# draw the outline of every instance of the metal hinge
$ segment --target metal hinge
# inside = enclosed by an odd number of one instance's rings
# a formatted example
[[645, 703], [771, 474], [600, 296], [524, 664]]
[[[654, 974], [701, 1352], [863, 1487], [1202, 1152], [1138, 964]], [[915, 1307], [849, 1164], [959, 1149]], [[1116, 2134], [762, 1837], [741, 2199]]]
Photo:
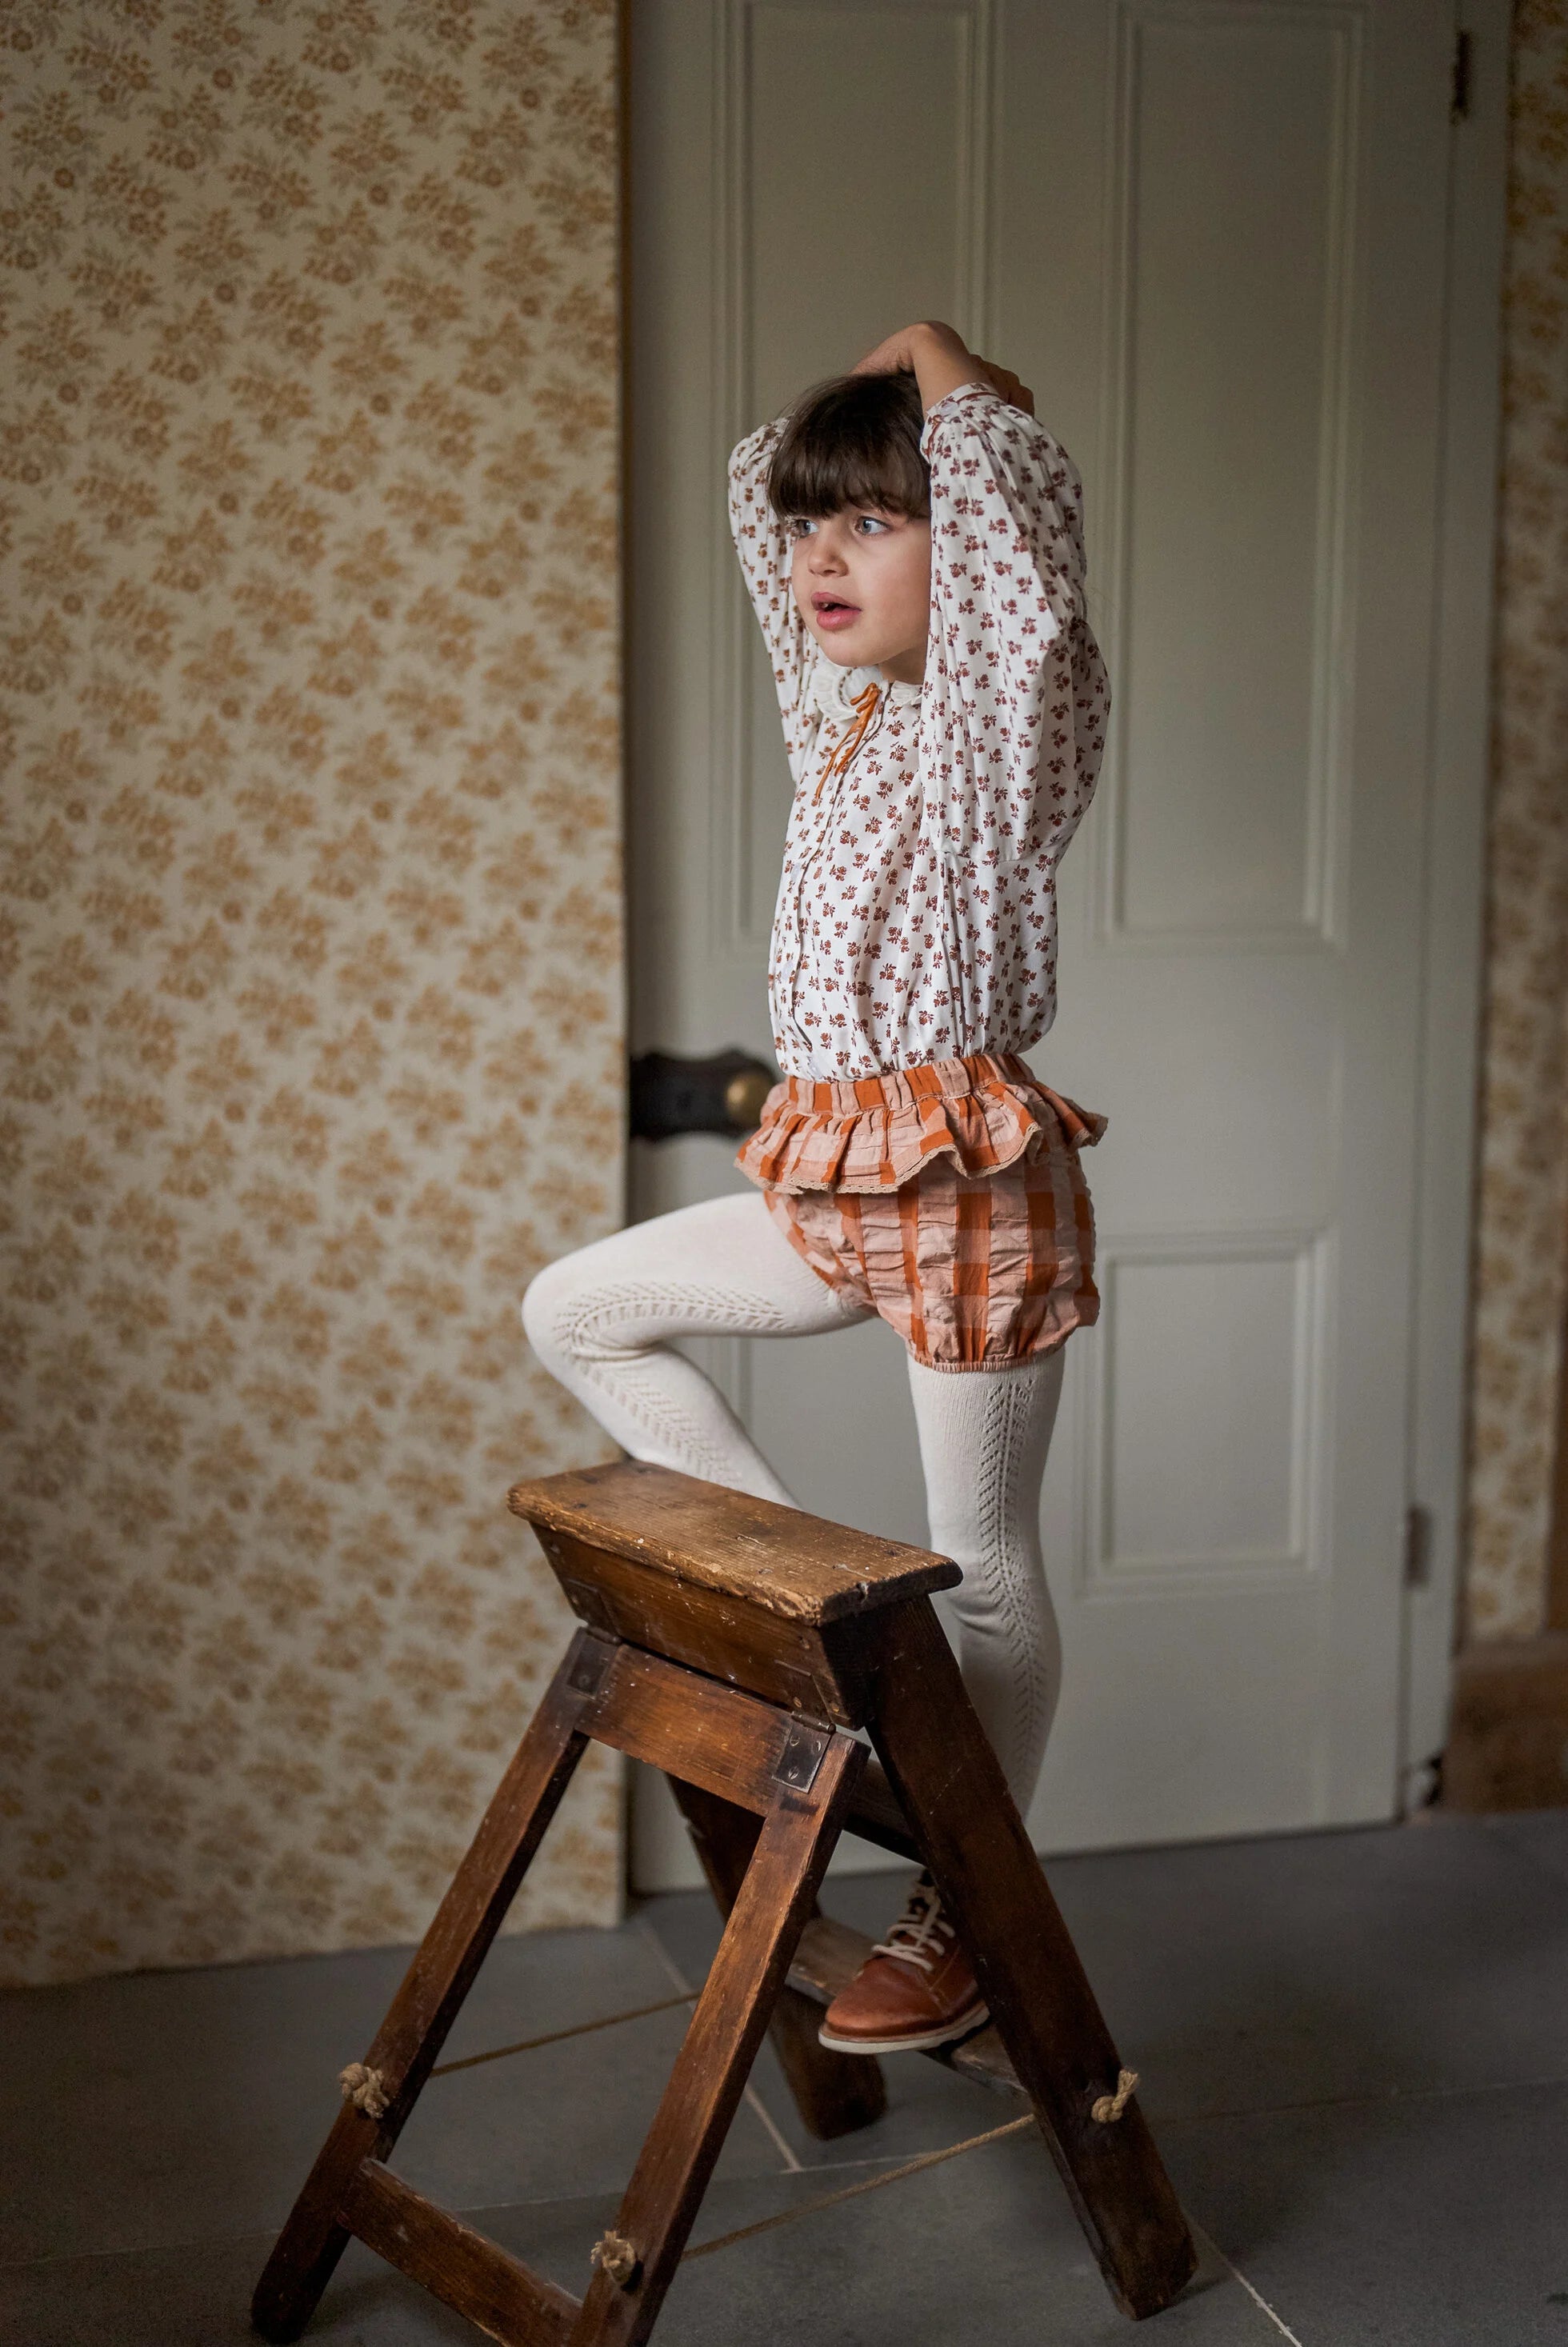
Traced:
[[1403, 1572], [1403, 1584], [1408, 1589], [1423, 1589], [1430, 1585], [1432, 1563], [1432, 1528], [1430, 1510], [1418, 1502], [1408, 1507], [1405, 1526]]
[[814, 1782], [827, 1747], [828, 1734], [797, 1720], [790, 1723], [774, 1773], [776, 1781], [797, 1790], [809, 1790]]
[[1456, 29], [1451, 67], [1450, 118], [1451, 123], [1457, 124], [1468, 119], [1471, 110], [1473, 57], [1473, 38], [1469, 29]]

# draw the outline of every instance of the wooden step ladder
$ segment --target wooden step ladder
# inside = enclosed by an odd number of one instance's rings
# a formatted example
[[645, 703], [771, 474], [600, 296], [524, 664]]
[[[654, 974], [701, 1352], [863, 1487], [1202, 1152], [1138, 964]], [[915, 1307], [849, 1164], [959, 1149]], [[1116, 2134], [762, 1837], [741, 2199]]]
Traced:
[[[1194, 2244], [1136, 2100], [1119, 2096], [1120, 2059], [928, 1599], [961, 1577], [951, 1562], [651, 1466], [628, 1461], [518, 1485], [509, 1505], [534, 1526], [580, 1625], [399, 1989], [261, 2277], [251, 2308], [256, 2329], [276, 2342], [300, 2336], [352, 2234], [508, 2347], [634, 2347], [652, 2332], [764, 2031], [769, 2028], [807, 2127], [826, 2137], [868, 2124], [884, 2107], [876, 2063], [820, 2047], [816, 2011], [856, 1969], [869, 1944], [817, 1914], [815, 1891], [844, 1828], [927, 1864], [956, 1922], [991, 2012], [990, 2026], [938, 2057], [991, 2086], [1028, 2097], [1116, 2302], [1132, 2317], [1166, 2307], [1194, 2271]], [[410, 2188], [385, 2163], [589, 1738], [667, 1771], [726, 1922], [721, 1944], [597, 2270], [580, 2301]], [[850, 1730], [867, 1729], [881, 1768]]]

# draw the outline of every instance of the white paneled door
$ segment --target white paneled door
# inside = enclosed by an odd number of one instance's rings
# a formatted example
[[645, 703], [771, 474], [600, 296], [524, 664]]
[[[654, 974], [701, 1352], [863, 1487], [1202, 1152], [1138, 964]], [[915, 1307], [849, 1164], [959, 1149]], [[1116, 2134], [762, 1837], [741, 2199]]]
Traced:
[[[1033, 1060], [1051, 1083], [1111, 1117], [1089, 1166], [1100, 1225], [1102, 1324], [1075, 1339], [1044, 1504], [1049, 1560], [1065, 1634], [1066, 1687], [1032, 1826], [1045, 1849], [1241, 1833], [1389, 1816], [1395, 1806], [1422, 1001], [1422, 881], [1433, 689], [1452, 13], [1432, 0], [639, 0], [631, 9], [633, 1024], [639, 1049], [767, 1048], [764, 955], [789, 791], [770, 683], [723, 533], [723, 461], [739, 434], [911, 317], [944, 316], [1026, 378], [1086, 478], [1092, 610], [1116, 692], [1113, 736], [1096, 806], [1063, 866], [1061, 1019]], [[827, 1339], [714, 1347], [707, 1357], [802, 1501], [860, 1526], [923, 1540], [923, 1500], [899, 1345], [880, 1325]], [[638, 1214], [737, 1186], [724, 1143], [693, 1139], [638, 1149]], [[641, 1834], [644, 1873], [670, 1869], [652, 1809]]]

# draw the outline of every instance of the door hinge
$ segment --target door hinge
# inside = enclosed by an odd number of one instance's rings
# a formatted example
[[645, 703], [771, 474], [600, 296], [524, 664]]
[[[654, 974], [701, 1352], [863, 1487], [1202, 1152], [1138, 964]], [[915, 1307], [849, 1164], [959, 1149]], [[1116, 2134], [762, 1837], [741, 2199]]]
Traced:
[[1451, 123], [1457, 124], [1469, 118], [1471, 108], [1473, 55], [1473, 39], [1471, 30], [1460, 28], [1455, 34], [1451, 69], [1450, 118]]
[[1403, 1584], [1408, 1590], [1424, 1589], [1430, 1584], [1432, 1563], [1432, 1529], [1430, 1511], [1419, 1503], [1410, 1505], [1407, 1511], [1404, 1540]]

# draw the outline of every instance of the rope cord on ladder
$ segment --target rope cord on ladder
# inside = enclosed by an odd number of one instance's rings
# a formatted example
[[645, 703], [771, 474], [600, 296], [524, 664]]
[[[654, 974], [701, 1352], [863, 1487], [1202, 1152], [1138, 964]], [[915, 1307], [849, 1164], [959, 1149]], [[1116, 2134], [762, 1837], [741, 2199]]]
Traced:
[[[895, 2184], [965, 2154], [1020, 2134], [1038, 2124], [1032, 2110], [1000, 2126], [922, 2155], [893, 2168], [687, 2248], [682, 2262], [702, 2257]], [[446, 2075], [694, 2004], [702, 1993], [694, 1991], [436, 2065], [430, 2076]], [[388, 2107], [382, 2074], [356, 2064], [348, 2065], [341, 2076], [344, 2097], [377, 2116]], [[610, 2232], [595, 2247], [593, 2260], [620, 2280], [636, 2270], [638, 2260], [632, 2244]], [[1091, 2116], [1102, 2125], [1119, 2120], [1138, 2082], [1137, 2073], [1121, 2070], [1115, 2095], [1097, 2098]]]
[[629, 2021], [650, 2016], [695, 2003], [701, 1992], [693, 1991], [667, 1999], [465, 2057], [461, 2057], [436, 2065], [428, 2075], [434, 2077], [477, 2066], [514, 2055], [606, 2029]]
[[[466, 2070], [516, 2055], [695, 2004], [702, 1992], [694, 1990], [653, 2003], [435, 2065], [429, 2075], [434, 2077]], [[1096, 2098], [1090, 2114], [1098, 2124], [1112, 2124], [1120, 2119], [1140, 2080], [1136, 2072], [1122, 2068], [1114, 2093]], [[380, 2073], [362, 2072], [364, 2065], [351, 2065], [352, 2081], [344, 2072], [345, 2092], [363, 2091], [363, 2080], [374, 2078], [378, 2088], [381, 2084]], [[995, 2138], [990, 2135], [978, 2137], [954, 2147], [954, 2151], [967, 2149]], [[951, 2151], [931, 2157], [945, 2157], [955, 2155]]]
[[998, 2127], [920, 2156], [899, 2166], [703, 2241], [685, 2250], [683, 2262], [709, 2254], [768, 2231], [816, 2214], [851, 2199], [889, 2186], [958, 2156], [1020, 2133], [1038, 2124], [1032, 2111]]

